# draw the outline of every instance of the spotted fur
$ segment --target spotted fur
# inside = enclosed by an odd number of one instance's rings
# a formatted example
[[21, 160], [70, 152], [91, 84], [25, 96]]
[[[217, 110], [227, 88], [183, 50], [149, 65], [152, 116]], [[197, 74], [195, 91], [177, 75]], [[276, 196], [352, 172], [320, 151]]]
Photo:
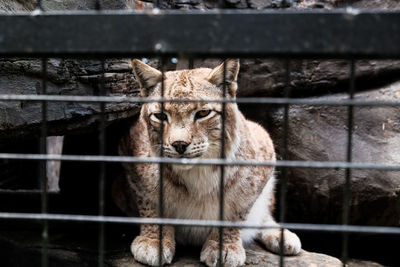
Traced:
[[[172, 158], [219, 158], [221, 154], [222, 119], [223, 105], [212, 101], [200, 103], [165, 102], [162, 108], [160, 103], [143, 103], [139, 119], [130, 129], [129, 133], [120, 145], [120, 153], [127, 156], [148, 157], [163, 155]], [[219, 66], [214, 69], [200, 68], [196, 69], [166, 72], [164, 76], [164, 87], [160, 86], [163, 73], [137, 60], [133, 60], [132, 65], [135, 76], [140, 84], [142, 97], [157, 98], [161, 97], [161, 88], [164, 88], [164, 97], [168, 99], [207, 100], [222, 98], [224, 86], [228, 98], [234, 99], [236, 94], [239, 60], [228, 60]], [[219, 220], [220, 167], [216, 166], [180, 165], [165, 165], [163, 170], [164, 184], [164, 216], [169, 218]], [[274, 167], [226, 166], [224, 170], [225, 177], [224, 192], [224, 219], [232, 221], [245, 221], [253, 224], [269, 223], [277, 226], [271, 215], [274, 201]], [[242, 160], [275, 161], [275, 154], [273, 144], [267, 132], [259, 125], [246, 119], [239, 110], [235, 103], [226, 103], [225, 108], [225, 155], [227, 159]], [[218, 259], [219, 238], [217, 229], [206, 227], [164, 227], [162, 263], [171, 263], [175, 248], [175, 242], [203, 245], [200, 260], [210, 266], [216, 266]], [[128, 164], [124, 164], [129, 186], [136, 198], [140, 217], [157, 217], [159, 192], [159, 164]], [[280, 252], [280, 233], [279, 229], [256, 230], [228, 228], [223, 231], [223, 262], [228, 266], [239, 266], [244, 264], [246, 256], [243, 245], [257, 238], [271, 251]], [[142, 225], [140, 234], [132, 243], [131, 250], [136, 260], [153, 266], [158, 264], [158, 226], [150, 225]], [[301, 248], [300, 240], [295, 234], [285, 229], [285, 243], [283, 251], [287, 254], [298, 254]], [[174, 146], [174, 142], [182, 142], [187, 145], [183, 154]], [[196, 113], [201, 111], [208, 116], [202, 117]], [[163, 129], [163, 138], [161, 142], [161, 129]], [[162, 110], [166, 113], [160, 115]]]

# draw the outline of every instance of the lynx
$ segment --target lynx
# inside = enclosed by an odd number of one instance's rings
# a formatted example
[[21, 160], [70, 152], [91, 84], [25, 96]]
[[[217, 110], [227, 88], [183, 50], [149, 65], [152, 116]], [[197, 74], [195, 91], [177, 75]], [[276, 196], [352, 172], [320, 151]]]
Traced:
[[[131, 127], [127, 136], [120, 144], [120, 154], [128, 156], [145, 157], [159, 157], [161, 152], [164, 157], [173, 158], [201, 159], [219, 158], [221, 154], [222, 121], [223, 104], [206, 100], [222, 98], [224, 87], [228, 98], [234, 99], [236, 95], [239, 60], [229, 59], [214, 69], [204, 68], [165, 72], [164, 77], [161, 72], [137, 60], [132, 60], [133, 72], [141, 88], [141, 96], [151, 99], [161, 97], [162, 79], [165, 99], [204, 100], [200, 102], [165, 102], [162, 109], [161, 103], [153, 102], [143, 104], [139, 119]], [[191, 165], [165, 164], [162, 169], [164, 180], [164, 217], [171, 218], [206, 220], [219, 220], [220, 167], [208, 165]], [[225, 166], [224, 174], [224, 220], [253, 223], [278, 225], [271, 216], [274, 203], [274, 167]], [[275, 154], [273, 144], [267, 132], [259, 125], [246, 119], [234, 101], [225, 104], [225, 125], [224, 141], [225, 155], [228, 160], [242, 160], [275, 161]], [[205, 227], [183, 227], [163, 226], [162, 251], [161, 264], [170, 264], [173, 258], [176, 243], [202, 245], [200, 260], [208, 266], [217, 266], [219, 257], [219, 232], [217, 228]], [[156, 164], [124, 164], [125, 171], [129, 187], [134, 195], [140, 216], [153, 218], [158, 216], [160, 165]], [[276, 253], [281, 251], [281, 232], [278, 228], [252, 229], [227, 228], [223, 230], [222, 261], [225, 266], [242, 266], [246, 259], [244, 245], [256, 239], [260, 241], [269, 250]], [[136, 237], [131, 245], [131, 252], [137, 261], [153, 266], [159, 264], [159, 228], [155, 225], [141, 225], [140, 235]], [[283, 253], [287, 255], [294, 255], [300, 252], [301, 244], [297, 235], [285, 229]]]

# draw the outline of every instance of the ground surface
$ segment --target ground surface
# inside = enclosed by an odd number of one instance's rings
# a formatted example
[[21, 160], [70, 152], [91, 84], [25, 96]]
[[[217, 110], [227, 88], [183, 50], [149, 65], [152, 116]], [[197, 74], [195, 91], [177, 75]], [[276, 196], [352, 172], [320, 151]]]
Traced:
[[[62, 225], [50, 226], [50, 237], [48, 245], [49, 266], [55, 266], [59, 267], [68, 266], [98, 266], [98, 230], [95, 225], [87, 224], [79, 224], [71, 232], [71, 226]], [[37, 227], [33, 227], [36, 229], [0, 231], [0, 256], [2, 260], [1, 266], [40, 266], [41, 260], [41, 249], [42, 245], [41, 234], [41, 230]], [[106, 226], [104, 265], [112, 267], [128, 267], [144, 266], [134, 260], [129, 250], [129, 246], [133, 236], [138, 232], [130, 226], [123, 225], [121, 226]], [[305, 251], [303, 250], [298, 256], [284, 257], [285, 267], [311, 266], [315, 267], [324, 266], [342, 266], [341, 260], [327, 255]], [[279, 266], [280, 259], [279, 255], [268, 252], [263, 247], [255, 243], [248, 246], [246, 250], [247, 257], [246, 266]], [[199, 262], [200, 247], [182, 247], [178, 246], [177, 253], [171, 266], [177, 267], [186, 266], [190, 267], [205, 266]], [[366, 262], [354, 261], [348, 266], [369, 266], [377, 267], [382, 265]], [[18, 227], [18, 221], [12, 228]]]

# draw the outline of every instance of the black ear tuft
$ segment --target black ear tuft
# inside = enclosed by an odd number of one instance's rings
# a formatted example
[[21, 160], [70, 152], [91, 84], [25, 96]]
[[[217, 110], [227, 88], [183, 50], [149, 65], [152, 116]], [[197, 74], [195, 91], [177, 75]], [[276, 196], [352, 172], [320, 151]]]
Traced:
[[149, 94], [150, 89], [154, 87], [157, 83], [161, 82], [162, 78], [162, 73], [156, 69], [140, 61], [141, 60], [134, 59], [133, 61], [132, 59], [132, 64], [133, 72], [137, 81], [138, 81], [141, 88], [141, 96], [146, 98]]
[[[240, 67], [239, 59], [227, 59], [227, 60], [215, 68], [214, 68], [210, 74], [208, 79], [209, 81], [217, 86], [222, 86], [224, 82], [226, 83], [229, 95], [230, 94], [233, 98], [236, 94], [236, 92], [237, 84], [236, 84], [239, 71]], [[224, 63], [226, 68], [225, 75], [225, 82], [224, 79]]]

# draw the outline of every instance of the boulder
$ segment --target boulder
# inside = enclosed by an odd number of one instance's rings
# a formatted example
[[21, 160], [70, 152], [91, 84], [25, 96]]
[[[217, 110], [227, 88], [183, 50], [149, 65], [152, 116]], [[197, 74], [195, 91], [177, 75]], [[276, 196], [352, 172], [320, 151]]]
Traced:
[[[96, 0], [82, 0], [78, 1], [74, 0], [65, 0], [61, 1], [49, 0], [42, 0], [42, 6], [45, 11], [50, 10], [52, 11], [57, 10], [92, 10], [96, 8]], [[109, 10], [118, 9], [126, 9], [128, 1], [124, 0], [100, 0], [102, 10], [103, 9]]]
[[[328, 267], [343, 266], [342, 262], [338, 259], [327, 255], [317, 253], [313, 253], [302, 250], [300, 254], [296, 256], [284, 257], [284, 265], [290, 267], [309, 266]], [[245, 266], [279, 266], [280, 256], [267, 251], [259, 245], [255, 243], [246, 248], [246, 261]], [[189, 253], [185, 253], [182, 255], [178, 254], [174, 261], [168, 266], [175, 267], [184, 267], [182, 266], [198, 267], [205, 266], [199, 260], [200, 248], [197, 248], [198, 251], [197, 256], [194, 252]], [[128, 267], [145, 266], [136, 262], [129, 252], [128, 253], [120, 254], [110, 261], [111, 266], [120, 267]]]
[[[287, 159], [303, 161], [346, 161], [347, 137], [347, 107], [291, 105], [289, 111], [288, 144]], [[288, 168], [287, 171], [286, 218], [288, 222], [303, 223], [342, 224], [343, 196], [345, 185], [345, 169]], [[398, 171], [385, 171], [373, 169], [357, 170], [351, 170], [349, 223], [357, 225], [400, 227], [400, 180]], [[400, 165], [400, 107], [354, 107], [354, 116], [352, 162]], [[397, 248], [392, 245], [400, 241], [398, 235], [361, 234], [350, 234], [349, 239], [349, 256], [371, 260], [390, 266], [398, 266], [400, 262], [396, 256]], [[268, 107], [261, 105], [246, 105], [242, 107], [248, 117], [262, 124], [269, 130], [279, 155], [282, 151], [283, 143], [283, 108], [272, 105]], [[331, 255], [340, 256], [342, 241], [340, 233], [303, 232], [299, 235], [306, 249]], [[396, 82], [379, 89], [361, 92], [355, 95], [356, 99], [365, 100], [400, 101], [400, 82]], [[345, 93], [315, 98], [339, 101], [349, 98]], [[277, 168], [278, 180], [281, 179], [282, 168]], [[279, 200], [280, 188], [278, 184], [277, 192]]]
[[34, 0], [19, 1], [15, 0], [14, 1], [6, 0], [0, 0], [0, 13], [5, 12], [9, 12], [28, 11], [33, 10], [36, 6], [36, 1]]
[[[290, 105], [289, 114], [288, 145], [288, 160], [305, 161], [346, 161], [347, 137], [347, 107]], [[343, 190], [345, 182], [345, 170], [337, 169], [289, 168], [288, 173], [288, 212], [291, 221], [300, 222], [325, 223], [341, 223], [343, 196]], [[400, 186], [399, 173], [395, 171], [384, 171], [372, 169], [362, 170], [351, 170], [350, 223], [360, 225], [375, 225], [400, 226]], [[352, 157], [352, 162], [387, 164], [400, 164], [400, 107], [354, 107], [354, 117]], [[281, 150], [283, 131], [283, 109], [279, 108], [274, 111], [254, 107], [254, 111], [247, 112], [248, 116], [257, 121], [264, 123], [273, 137], [277, 150]], [[378, 90], [357, 93], [354, 99], [390, 101], [400, 99], [400, 82], [396, 82]], [[340, 101], [349, 97], [343, 94], [315, 98]], [[379, 216], [375, 213], [379, 209]]]
[[346, 261], [346, 266], [351, 267], [384, 267], [384, 266], [378, 263], [369, 261], [365, 261], [353, 259], [352, 259], [347, 262]]
[[[48, 60], [47, 69], [47, 93], [53, 95], [99, 95], [102, 84], [102, 68], [99, 60], [89, 60], [59, 59], [53, 58]], [[63, 102], [48, 102], [48, 135], [63, 135], [74, 132], [95, 129], [99, 122], [100, 107], [99, 103]], [[15, 94], [19, 95], [32, 94], [39, 94], [42, 89], [42, 69], [41, 60], [28, 58], [0, 58], [0, 94]], [[0, 138], [6, 138], [27, 137], [31, 138], [39, 135], [41, 119], [41, 103], [25, 101], [0, 101]], [[104, 83], [105, 95], [119, 95], [138, 96], [138, 85], [134, 79], [128, 59], [108, 59], [105, 63]], [[132, 103], [107, 103], [105, 107], [105, 118], [106, 124], [125, 118], [131, 117], [138, 113], [140, 105]], [[65, 1], [43, 0], [42, 5], [45, 10], [83, 10], [94, 9], [96, 0], [78, 1], [71, 0]], [[36, 1], [0, 1], [0, 10], [7, 12], [29, 11], [35, 9]], [[101, 1], [103, 9], [119, 9], [126, 8], [127, 1]]]
[[344, 8], [350, 6], [354, 8], [363, 9], [400, 9], [400, 2], [396, 0], [355, 0], [357, 1], [351, 0], [330, 0], [335, 2], [335, 7], [342, 8]]
[[[51, 223], [52, 229], [48, 245], [48, 251], [49, 265], [62, 267], [67, 266], [97, 266], [98, 262], [98, 256], [97, 227], [92, 224], [71, 224]], [[4, 266], [36, 266], [41, 264], [41, 236], [39, 230], [28, 230], [26, 227], [22, 230], [10, 230], [4, 227], [0, 234], [0, 254]], [[133, 267], [146, 266], [135, 261], [129, 250], [129, 245], [133, 237], [136, 230], [132, 231], [132, 226], [124, 225], [108, 225], [105, 238], [106, 242], [104, 254], [104, 266], [111, 267]], [[328, 267], [343, 266], [342, 262], [337, 258], [323, 254], [310, 252], [303, 250], [296, 256], [288, 256], [284, 257], [284, 265], [291, 267], [300, 267], [307, 266]], [[265, 250], [259, 243], [252, 243], [246, 247], [246, 261], [245, 266], [279, 266], [280, 256]], [[178, 246], [173, 263], [167, 266], [180, 267], [200, 267], [205, 265], [199, 262], [200, 247]], [[350, 259], [345, 266], [352, 267], [384, 267], [376, 262]], [[83, 230], [86, 235], [81, 235]], [[14, 224], [11, 228], [16, 228]], [[24, 257], [19, 257], [23, 253]], [[86, 238], [90, 235], [90, 239]]]
[[[73, 232], [64, 227], [62, 231], [57, 228], [52, 233], [50, 241], [48, 245], [48, 252], [49, 264], [61, 267], [66, 266], [96, 266], [98, 260], [97, 247], [96, 228], [92, 225], [90, 230], [85, 231], [86, 235], [90, 234], [94, 239], [85, 241], [77, 229]], [[17, 233], [12, 231], [4, 232], [0, 232], [0, 255], [5, 266], [19, 266], [40, 265], [41, 255], [41, 239], [38, 232], [24, 230]], [[110, 267], [133, 267], [146, 266], [135, 261], [129, 250], [129, 246], [131, 234], [127, 234], [115, 227], [108, 227], [108, 233], [114, 233], [106, 236], [107, 243], [104, 256], [104, 265]], [[305, 266], [332, 267], [336, 266], [338, 267], [343, 266], [339, 259], [326, 255], [309, 252], [302, 250], [299, 255], [284, 257], [285, 266], [292, 267]], [[246, 248], [246, 266], [279, 266], [280, 256], [267, 251], [257, 243], [253, 243]], [[172, 263], [167, 266], [176, 267], [181, 267], [185, 266], [198, 267], [205, 266], [199, 262], [200, 247], [186, 247], [178, 246], [176, 255]], [[25, 257], [18, 257], [22, 252]], [[121, 229], [127, 230], [126, 226]]]
[[[329, 94], [335, 92], [346, 91], [350, 76], [350, 65], [348, 61], [342, 60], [291, 60], [289, 64], [290, 75], [289, 77], [290, 81], [289, 85], [293, 96], [303, 96], [301, 97]], [[281, 60], [255, 59], [247, 59], [241, 61], [241, 71], [239, 75], [239, 96], [282, 96], [286, 82], [286, 74], [285, 63]], [[356, 71], [355, 75], [358, 82], [364, 85], [363, 89], [369, 88], [373, 85], [384, 83], [399, 76], [400, 72], [400, 61], [390, 61], [362, 60], [356, 62]]]
[[[375, 9], [379, 8], [396, 9], [400, 9], [400, 3], [396, 0], [225, 0], [224, 3], [225, 8], [237, 8], [244, 9], [242, 8], [261, 9], [283, 8], [296, 9], [307, 9], [314, 8], [321, 9], [344, 8], [351, 7], [361, 9]], [[218, 5], [216, 1], [208, 0], [174, 0], [172, 1], [168, 1], [165, 7], [169, 8], [194, 9], [218, 8]]]
[[[98, 60], [77, 60], [49, 59], [47, 66], [48, 71], [46, 92], [51, 95], [100, 95], [100, 88], [102, 83], [101, 64]], [[97, 125], [100, 118], [100, 103], [66, 102], [48, 102], [48, 119], [49, 135], [64, 135], [70, 132], [82, 129], [90, 129]], [[40, 93], [42, 88], [41, 61], [32, 59], [0, 59], [0, 94], [17, 94], [22, 95], [31, 94], [35, 95]], [[0, 137], [32, 136], [37, 135], [41, 120], [41, 103], [25, 101], [0, 101]], [[112, 96], [124, 95], [133, 96], [138, 96], [138, 86], [131, 72], [131, 66], [127, 60], [107, 60], [105, 64], [104, 83], [105, 94]], [[105, 122], [110, 122], [133, 116], [139, 112], [139, 105], [134, 103], [106, 103], [105, 108]]]

